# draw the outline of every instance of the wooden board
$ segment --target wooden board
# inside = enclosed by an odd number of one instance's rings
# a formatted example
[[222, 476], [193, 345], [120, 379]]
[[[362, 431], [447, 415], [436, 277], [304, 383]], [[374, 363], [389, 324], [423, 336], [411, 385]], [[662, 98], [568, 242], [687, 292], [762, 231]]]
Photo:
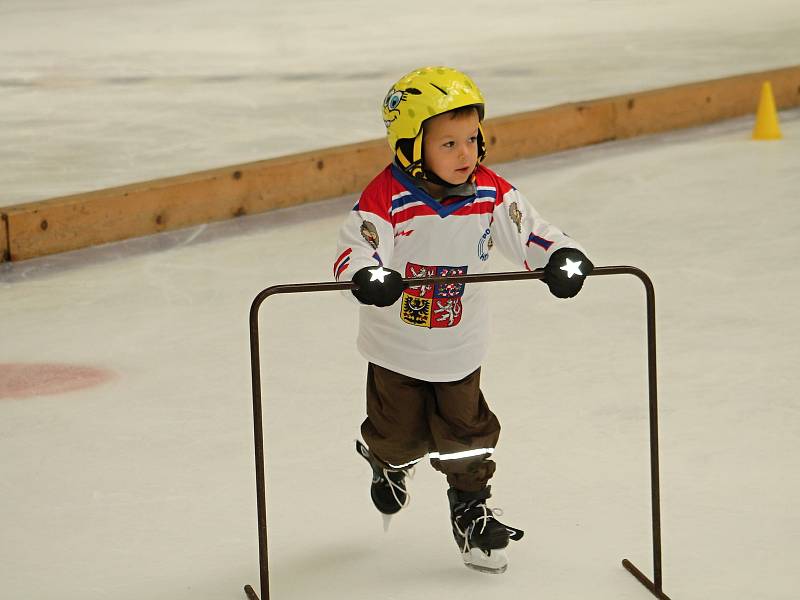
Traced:
[[[19, 260], [280, 208], [360, 191], [392, 158], [386, 143], [381, 139], [322, 150], [14, 206], [3, 209], [8, 229], [0, 234], [0, 248], [8, 247], [7, 258]], [[490, 164], [545, 154], [601, 142], [699, 125], [755, 112], [762, 82], [770, 79], [779, 109], [800, 106], [800, 66], [558, 106], [487, 120], [485, 126]]]
[[597, 143], [614, 139], [613, 116], [613, 107], [609, 102], [597, 101], [593, 102], [560, 105], [555, 107], [487, 120], [485, 127], [488, 149], [488, 163], [506, 162], [523, 158], [546, 154]]
[[771, 81], [777, 105], [781, 108], [800, 106], [800, 66], [778, 70], [689, 84], [608, 99], [614, 103], [616, 117], [615, 128], [619, 139], [700, 125], [748, 114], [755, 114], [760, 95], [762, 83], [767, 80]]
[[6, 215], [0, 212], [0, 262], [2, 262], [10, 260], [10, 255], [8, 245], [8, 235]]
[[255, 213], [349, 193], [364, 186], [391, 159], [388, 147], [383, 140], [368, 142], [219, 169], [9, 207], [5, 209], [9, 221], [11, 261], [23, 259]]

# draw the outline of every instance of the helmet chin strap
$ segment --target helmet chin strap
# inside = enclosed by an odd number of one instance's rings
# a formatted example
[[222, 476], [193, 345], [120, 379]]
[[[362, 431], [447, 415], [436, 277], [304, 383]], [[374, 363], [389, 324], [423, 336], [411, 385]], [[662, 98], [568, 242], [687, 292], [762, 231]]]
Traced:
[[437, 175], [433, 172], [423, 167], [422, 172], [425, 177], [419, 177], [417, 178], [432, 183], [442, 186], [446, 188], [456, 188], [464, 184], [454, 184], [443, 179]]
[[[418, 181], [432, 183], [443, 187], [448, 190], [458, 188], [469, 180], [469, 178], [464, 182], [460, 184], [454, 184], [443, 179], [433, 172], [423, 167], [420, 161], [409, 162], [406, 160], [397, 160], [398, 164], [406, 174]], [[400, 158], [400, 153], [397, 158]]]

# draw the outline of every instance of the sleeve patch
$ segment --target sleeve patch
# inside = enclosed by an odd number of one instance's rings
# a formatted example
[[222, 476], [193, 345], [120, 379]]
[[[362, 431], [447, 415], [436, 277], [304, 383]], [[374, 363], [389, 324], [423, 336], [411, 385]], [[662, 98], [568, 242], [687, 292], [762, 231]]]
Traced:
[[371, 221], [363, 220], [360, 228], [360, 232], [365, 241], [374, 249], [377, 249], [380, 242], [380, 240], [377, 229]]
[[512, 202], [509, 208], [509, 217], [516, 226], [518, 233], [522, 234], [522, 225], [523, 215], [519, 207], [517, 202]]
[[546, 250], [550, 248], [554, 242], [541, 237], [534, 235], [536, 234], [531, 233], [525, 246], [529, 246], [533, 243], [541, 247]]

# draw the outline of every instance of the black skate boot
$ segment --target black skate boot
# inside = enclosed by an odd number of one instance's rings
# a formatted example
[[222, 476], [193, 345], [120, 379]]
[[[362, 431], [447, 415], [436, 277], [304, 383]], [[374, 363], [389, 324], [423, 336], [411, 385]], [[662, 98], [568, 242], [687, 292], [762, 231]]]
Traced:
[[[376, 459], [365, 445], [359, 441], [355, 441], [357, 452], [369, 462], [373, 472], [371, 488], [371, 496], [374, 506], [384, 515], [393, 515], [408, 505], [410, 498], [406, 485], [405, 476], [409, 475], [410, 469], [391, 469], [386, 467]], [[388, 521], [385, 519], [385, 526], [388, 527]]]
[[505, 550], [510, 540], [519, 540], [524, 535], [523, 531], [506, 526], [494, 518], [495, 514], [502, 515], [501, 509], [491, 509], [486, 506], [486, 501], [490, 496], [491, 487], [489, 486], [476, 492], [465, 492], [452, 488], [447, 491], [450, 504], [452, 528], [455, 540], [461, 551], [463, 561], [467, 567], [483, 572], [497, 574], [505, 572], [508, 562]]

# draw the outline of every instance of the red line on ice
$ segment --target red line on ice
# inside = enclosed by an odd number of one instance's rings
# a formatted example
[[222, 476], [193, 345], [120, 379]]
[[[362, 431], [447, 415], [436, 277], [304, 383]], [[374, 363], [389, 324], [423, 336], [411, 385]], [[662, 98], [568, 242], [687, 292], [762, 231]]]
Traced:
[[108, 382], [116, 376], [114, 372], [108, 369], [88, 366], [52, 363], [0, 363], [0, 399], [15, 398], [27, 398], [45, 395], [59, 394], [92, 387]]

